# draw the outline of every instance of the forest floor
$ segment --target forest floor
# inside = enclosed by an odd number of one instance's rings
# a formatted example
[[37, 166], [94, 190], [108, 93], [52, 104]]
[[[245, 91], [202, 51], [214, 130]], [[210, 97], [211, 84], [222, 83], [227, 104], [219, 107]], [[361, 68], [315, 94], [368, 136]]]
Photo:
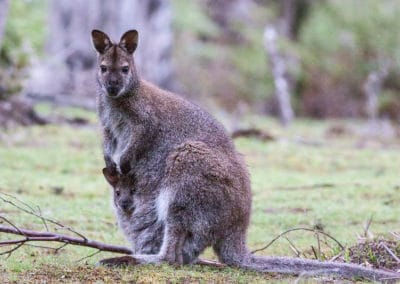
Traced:
[[[343, 252], [335, 242], [312, 231], [299, 230], [289, 233], [258, 254], [294, 256], [298, 254], [310, 258], [329, 259], [339, 254], [338, 260], [348, 261], [355, 260], [354, 246], [361, 247], [366, 251], [357, 261], [366, 264], [375, 264], [379, 257], [372, 248], [365, 249], [365, 243], [394, 240], [392, 251], [400, 257], [399, 235], [400, 231], [400, 182], [399, 178], [400, 152], [400, 140], [396, 138], [372, 138], [364, 133], [365, 123], [357, 121], [322, 121], [299, 120], [285, 130], [268, 118], [249, 117], [243, 124], [256, 126], [272, 135], [276, 139], [264, 141], [252, 138], [239, 138], [235, 140], [238, 149], [243, 155], [250, 169], [253, 193], [253, 202], [251, 223], [248, 234], [248, 243], [251, 249], [261, 248], [282, 232], [293, 228], [302, 227], [322, 230], [347, 247]], [[92, 239], [113, 244], [128, 245], [116, 226], [110, 199], [110, 190], [101, 173], [103, 165], [100, 134], [95, 113], [74, 109], [62, 109], [42, 105], [37, 107], [40, 114], [66, 116], [70, 118], [62, 123], [2, 130], [0, 134], [0, 192], [10, 194], [33, 206], [38, 206], [43, 215], [55, 219]], [[292, 282], [297, 278], [273, 274], [264, 274], [229, 268], [222, 269], [198, 266], [172, 267], [167, 265], [157, 266], [148, 265], [119, 269], [110, 269], [95, 266], [96, 262], [113, 254], [103, 253], [78, 261], [96, 250], [86, 248], [67, 246], [56, 253], [49, 249], [26, 246], [17, 250], [10, 257], [0, 256], [0, 283], [153, 283], [157, 282], [178, 283], [233, 283]], [[0, 214], [20, 227], [38, 230], [45, 230], [41, 220], [25, 214], [4, 202], [0, 207]], [[211, 250], [207, 250], [202, 257], [216, 259]], [[0, 233], [0, 241], [10, 237]]]

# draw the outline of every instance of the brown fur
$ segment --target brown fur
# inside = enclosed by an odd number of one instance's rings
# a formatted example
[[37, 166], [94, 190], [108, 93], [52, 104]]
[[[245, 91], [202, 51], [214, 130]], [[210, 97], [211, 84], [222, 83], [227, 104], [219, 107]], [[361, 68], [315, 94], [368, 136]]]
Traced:
[[[98, 96], [98, 111], [104, 131], [104, 154], [107, 167], [103, 173], [114, 189], [114, 199], [118, 221], [132, 245], [135, 260], [141, 263], [159, 263], [164, 261], [178, 264], [193, 263], [205, 248], [212, 246], [221, 261], [226, 264], [259, 271], [298, 274], [331, 274], [346, 277], [358, 276], [374, 280], [399, 276], [398, 274], [364, 268], [355, 265], [290, 258], [256, 256], [250, 253], [246, 245], [246, 236], [251, 210], [251, 196], [249, 175], [244, 163], [222, 125], [204, 110], [174, 94], [165, 91], [139, 78], [135, 68], [132, 54], [137, 44], [137, 31], [129, 31], [122, 36], [119, 44], [112, 44], [107, 35], [95, 30], [92, 34], [94, 45], [99, 54], [98, 60], [99, 64], [98, 80], [100, 89]], [[129, 67], [129, 73], [121, 72], [124, 65]]]

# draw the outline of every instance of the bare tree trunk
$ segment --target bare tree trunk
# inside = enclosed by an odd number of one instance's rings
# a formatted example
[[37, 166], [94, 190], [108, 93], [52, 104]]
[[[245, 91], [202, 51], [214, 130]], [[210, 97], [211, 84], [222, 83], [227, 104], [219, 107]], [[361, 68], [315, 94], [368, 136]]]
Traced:
[[172, 8], [169, 0], [150, 0], [146, 1], [140, 0], [122, 0], [119, 12], [119, 33], [132, 28], [139, 30], [139, 43], [137, 52], [135, 57], [140, 74], [145, 78], [153, 82], [166, 89], [173, 90], [176, 86], [174, 69], [171, 60], [173, 39], [172, 26]]
[[280, 33], [281, 33], [290, 40], [295, 41], [297, 40], [299, 33], [301, 27], [308, 14], [311, 5], [309, 0], [279, 0], [279, 11], [280, 9], [279, 23]]
[[110, 34], [114, 40], [118, 41], [123, 32], [129, 29], [137, 29], [139, 33], [139, 47], [135, 54], [138, 69], [142, 77], [149, 80], [162, 87], [171, 89], [175, 86], [174, 74], [171, 62], [172, 32], [171, 21], [171, 8], [169, 0], [151, 0], [147, 1], [129, 0], [104, 1], [98, 0], [84, 1], [76, 0], [51, 0], [49, 12], [50, 18], [49, 22], [50, 32], [45, 60], [38, 61], [31, 72], [31, 79], [27, 92], [36, 97], [50, 97], [59, 96], [70, 97], [71, 101], [75, 101], [77, 96], [85, 107], [95, 106], [93, 97], [96, 89], [94, 77], [95, 53], [91, 45], [90, 34], [91, 29], [100, 29]]
[[220, 30], [220, 34], [221, 40], [233, 45], [240, 44], [243, 40], [243, 35], [235, 28], [239, 18], [243, 22], [248, 22], [251, 14], [250, 8], [256, 4], [251, 1], [245, 0], [205, 0], [204, 2], [205, 10], [212, 20], [216, 23]]
[[268, 54], [274, 80], [275, 88], [275, 92], [279, 106], [280, 118], [282, 124], [285, 125], [291, 122], [294, 118], [294, 114], [290, 100], [290, 95], [296, 88], [296, 79], [287, 68], [287, 65], [294, 66], [298, 66], [298, 58], [292, 54], [279, 51], [277, 42], [279, 36], [293, 42], [297, 41], [300, 29], [309, 12], [311, 5], [311, 0], [278, 0], [279, 16], [275, 26], [266, 26], [264, 34], [264, 44]]
[[389, 121], [385, 120], [379, 120], [379, 97], [381, 93], [384, 82], [388, 75], [389, 71], [389, 64], [383, 64], [379, 70], [375, 70], [370, 72], [367, 77], [364, 83], [363, 88], [365, 95], [366, 99], [366, 103], [365, 108], [368, 119], [367, 130], [367, 135], [370, 136], [393, 137], [394, 131]]
[[382, 86], [388, 74], [387, 68], [383, 68], [377, 71], [376, 70], [369, 73], [363, 87], [366, 98], [366, 111], [369, 121], [376, 121], [378, 117], [378, 99], [380, 94], [382, 90]]
[[285, 125], [289, 124], [293, 120], [294, 116], [294, 112], [290, 100], [290, 84], [286, 76], [287, 74], [287, 70], [284, 56], [279, 52], [277, 45], [277, 32], [275, 28], [271, 26], [266, 26], [264, 33], [264, 44], [268, 55], [272, 73], [273, 74], [275, 89], [275, 93], [279, 106], [281, 124]]
[[2, 39], [4, 34], [6, 23], [8, 11], [9, 5], [9, 0], [0, 0], [0, 45], [1, 47]]

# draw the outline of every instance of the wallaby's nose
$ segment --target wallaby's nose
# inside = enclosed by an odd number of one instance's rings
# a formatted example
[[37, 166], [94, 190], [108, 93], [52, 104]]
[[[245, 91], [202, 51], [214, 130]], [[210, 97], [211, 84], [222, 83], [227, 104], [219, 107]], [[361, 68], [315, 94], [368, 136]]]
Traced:
[[132, 205], [131, 201], [127, 200], [123, 200], [121, 203], [121, 209], [125, 212], [129, 211], [132, 207]]
[[119, 80], [117, 79], [110, 79], [108, 83], [108, 87], [117, 87], [119, 84]]
[[108, 86], [107, 89], [108, 94], [111, 96], [116, 96], [118, 94], [119, 90], [119, 88], [114, 86]]
[[108, 82], [107, 87], [107, 92], [112, 96], [116, 96], [118, 94], [119, 90], [119, 81], [115, 79], [112, 79]]

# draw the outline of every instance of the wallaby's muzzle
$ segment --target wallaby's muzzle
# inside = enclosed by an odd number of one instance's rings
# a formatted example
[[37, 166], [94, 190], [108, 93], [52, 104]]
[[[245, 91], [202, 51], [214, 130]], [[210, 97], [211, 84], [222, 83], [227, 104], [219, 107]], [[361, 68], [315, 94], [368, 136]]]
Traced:
[[134, 209], [133, 203], [132, 200], [124, 199], [126, 200], [121, 201], [119, 205], [120, 205], [121, 209], [126, 213], [128, 214], [132, 212]]
[[107, 89], [108, 95], [112, 97], [116, 97], [118, 94], [120, 89], [118, 88], [120, 87], [114, 86], [108, 86]]
[[106, 86], [107, 91], [109, 96], [114, 97], [116, 97], [119, 93], [121, 89], [120, 82], [120, 80], [116, 78], [112, 78], [115, 77], [116, 76], [110, 76], [111, 78], [109, 78], [107, 83]]

